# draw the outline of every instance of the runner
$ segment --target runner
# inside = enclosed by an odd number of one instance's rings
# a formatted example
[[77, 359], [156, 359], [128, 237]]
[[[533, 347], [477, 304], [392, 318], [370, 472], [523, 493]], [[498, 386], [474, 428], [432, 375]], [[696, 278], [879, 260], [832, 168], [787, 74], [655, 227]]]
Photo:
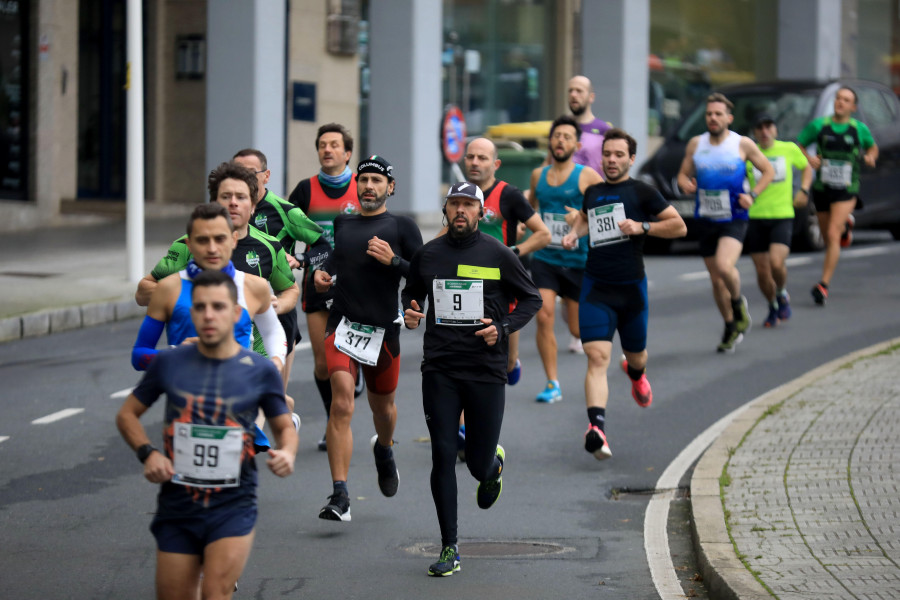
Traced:
[[[427, 243], [414, 255], [402, 296], [405, 326], [411, 329], [418, 327], [421, 319], [426, 318], [422, 372], [422, 392], [425, 417], [432, 443], [431, 487], [440, 527], [442, 548], [439, 559], [428, 568], [430, 576], [447, 576], [461, 569], [457, 541], [457, 492], [456, 471], [458, 422], [463, 409], [467, 415], [466, 457], [468, 470], [479, 483], [476, 496], [479, 508], [488, 509], [495, 503], [502, 490], [502, 474], [505, 458], [504, 449], [498, 444], [505, 401], [508, 336], [528, 323], [540, 307], [541, 298], [517, 256], [501, 243], [477, 229], [483, 214], [484, 197], [481, 190], [471, 182], [453, 184], [448, 193], [443, 210], [449, 221], [449, 233]], [[422, 310], [426, 296], [429, 302], [426, 315]], [[515, 298], [517, 305], [511, 313], [508, 306]]]
[[[166, 599], [197, 597], [198, 590], [204, 598], [230, 598], [251, 552], [257, 513], [256, 491], [257, 477], [253, 445], [253, 418], [261, 409], [269, 420], [280, 449], [268, 449], [267, 467], [276, 475], [282, 478], [292, 474], [298, 440], [288, 415], [280, 375], [270, 362], [240, 346], [234, 337], [234, 327], [243, 317], [243, 310], [238, 304], [238, 288], [230, 277], [221, 271], [207, 270], [194, 277], [190, 306], [192, 322], [199, 334], [197, 342], [161, 352], [119, 411], [116, 419], [118, 430], [143, 464], [144, 476], [149, 482], [161, 484], [151, 530], [157, 542], [156, 597]], [[162, 452], [155, 448], [139, 419], [164, 392], [166, 398]]]
[[[777, 127], [772, 116], [762, 114], [757, 117], [753, 129], [754, 136], [762, 153], [771, 163], [775, 172], [774, 179], [759, 196], [748, 211], [750, 219], [744, 246], [754, 262], [759, 287], [769, 306], [764, 326], [770, 328], [790, 318], [791, 312], [788, 293], [786, 289], [787, 273], [786, 259], [789, 255], [793, 230], [794, 208], [805, 206], [808, 202], [813, 172], [801, 150], [794, 143], [777, 140]], [[752, 187], [762, 174], [748, 162], [746, 175]], [[802, 170], [800, 189], [794, 195], [793, 188], [793, 169]]]
[[347, 480], [353, 445], [351, 422], [354, 410], [354, 390], [357, 371], [361, 369], [366, 379], [376, 435], [371, 439], [380, 490], [385, 497], [392, 497], [398, 492], [399, 476], [393, 454], [393, 436], [397, 415], [394, 397], [398, 381], [400, 362], [398, 292], [400, 280], [409, 273], [409, 260], [422, 244], [421, 233], [412, 219], [387, 212], [386, 199], [396, 191], [392, 165], [381, 156], [373, 155], [358, 164], [356, 184], [361, 213], [357, 215], [338, 215], [334, 221], [335, 250], [323, 266], [314, 273], [316, 289], [322, 293], [334, 288], [334, 299], [326, 327], [325, 350], [332, 389], [332, 401], [326, 433], [329, 462], [333, 483], [333, 493], [318, 515], [324, 520], [351, 521]]
[[[734, 119], [732, 113], [733, 105], [722, 93], [714, 93], [707, 97], [705, 118], [708, 132], [692, 138], [688, 143], [677, 178], [678, 186], [687, 194], [696, 194], [695, 213], [700, 240], [700, 252], [710, 276], [714, 298], [725, 324], [722, 340], [717, 347], [719, 353], [732, 353], [752, 324], [745, 297], [741, 295], [740, 274], [735, 265], [741, 254], [748, 223], [748, 209], [773, 178], [774, 169], [752, 140], [727, 129]], [[749, 194], [743, 190], [748, 159], [762, 173]]]
[[[267, 166], [267, 158], [259, 149], [247, 148], [237, 152], [232, 160], [236, 163], [249, 169], [256, 174], [258, 185], [258, 199], [250, 224], [260, 231], [275, 238], [285, 250], [286, 258], [291, 269], [303, 268], [309, 265], [311, 258], [315, 260], [324, 260], [331, 248], [323, 235], [323, 230], [311, 220], [299, 209], [276, 195], [267, 188], [271, 173]], [[286, 392], [294, 356], [294, 346], [301, 338], [297, 320], [297, 312], [295, 308], [278, 316], [284, 328], [288, 343], [288, 352], [282, 374]], [[296, 242], [306, 243], [308, 251], [294, 257]]]
[[[226, 210], [218, 204], [203, 204], [194, 209], [188, 221], [185, 243], [187, 256], [193, 256], [181, 271], [165, 278], [157, 285], [132, 350], [132, 364], [136, 370], [145, 370], [157, 354], [156, 346], [165, 327], [169, 346], [196, 339], [197, 333], [190, 319], [190, 297], [193, 277], [205, 270], [223, 270], [234, 279], [239, 290], [239, 303], [246, 313], [235, 328], [235, 337], [239, 343], [249, 348], [253, 345], [253, 322], [257, 325], [265, 352], [281, 371], [286, 351], [286, 342], [284, 333], [271, 306], [271, 292], [268, 284], [262, 278], [236, 270], [231, 260], [236, 237], [233, 224]], [[256, 433], [258, 446], [263, 449], [269, 445], [260, 423]], [[300, 417], [292, 413], [295, 428], [299, 431]]]
[[[353, 148], [353, 138], [343, 126], [336, 123], [329, 123], [318, 128], [315, 144], [321, 169], [317, 175], [300, 181], [290, 195], [289, 200], [323, 228], [325, 237], [329, 244], [334, 245], [333, 220], [339, 214], [357, 214], [360, 210], [354, 175], [349, 167], [349, 163]], [[315, 262], [305, 269], [301, 286], [302, 290], [301, 307], [306, 316], [307, 328], [314, 357], [314, 380], [321, 397], [327, 418], [330, 412], [332, 393], [325, 350], [325, 333], [332, 297], [331, 293], [321, 294], [315, 290], [313, 274], [315, 267]], [[355, 389], [355, 396], [359, 397], [363, 391], [364, 379], [360, 376]], [[327, 451], [327, 431], [317, 445], [320, 451]]]
[[584, 438], [584, 448], [600, 461], [612, 456], [605, 432], [605, 416], [609, 393], [607, 373], [611, 358], [613, 336], [618, 329], [624, 354], [621, 365], [632, 381], [632, 396], [641, 408], [652, 404], [652, 390], [645, 374], [648, 355], [646, 348], [649, 308], [646, 277], [643, 260], [643, 245], [647, 235], [670, 239], [684, 236], [688, 230], [676, 209], [668, 204], [654, 188], [629, 176], [634, 163], [637, 145], [635, 140], [622, 129], [607, 130], [603, 146], [603, 175], [606, 182], [590, 186], [584, 193], [584, 204], [571, 230], [563, 239], [564, 248], [575, 248], [580, 237], [589, 233], [590, 244], [579, 304], [579, 326], [588, 362], [585, 384], [585, 394], [589, 426]]
[[[858, 203], [863, 206], [859, 195], [860, 179], [860, 158], [869, 168], [874, 168], [879, 154], [879, 150], [868, 127], [851, 116], [857, 109], [858, 98], [855, 91], [844, 85], [836, 91], [833, 115], [816, 119], [807, 125], [798, 137], [798, 144], [817, 175], [813, 188], [813, 199], [826, 248], [821, 280], [810, 290], [816, 305], [824, 306], [829, 296], [829, 286], [839, 260], [843, 236], [849, 246], [852, 223], [852, 213]], [[807, 149], [813, 143], [817, 144], [816, 155], [810, 154]]]
[[551, 234], [550, 246], [535, 252], [532, 264], [532, 275], [541, 295], [543, 304], [538, 314], [536, 342], [548, 382], [544, 389], [536, 397], [536, 402], [551, 403], [563, 400], [557, 369], [557, 342], [554, 331], [554, 316], [557, 296], [567, 299], [566, 308], [568, 312], [567, 324], [572, 337], [580, 338], [577, 316], [581, 282], [587, 254], [587, 241], [582, 239], [576, 250], [565, 250], [560, 242], [569, 229], [566, 219], [568, 212], [581, 210], [584, 190], [591, 185], [602, 182], [600, 175], [591, 168], [574, 163], [573, 156], [579, 145], [581, 131], [576, 120], [569, 116], [563, 116], [556, 119], [551, 126], [549, 139], [552, 161], [550, 165], [535, 169], [531, 174], [530, 195], [531, 203], [540, 213]]

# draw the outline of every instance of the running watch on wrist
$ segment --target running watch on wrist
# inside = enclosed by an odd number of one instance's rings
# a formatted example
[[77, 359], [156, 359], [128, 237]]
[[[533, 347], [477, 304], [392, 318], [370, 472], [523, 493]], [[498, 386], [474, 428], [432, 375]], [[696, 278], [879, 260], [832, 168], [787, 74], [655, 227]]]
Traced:
[[650, 233], [650, 223], [648, 222], [642, 222], [642, 228], [645, 235]]
[[390, 262], [390, 266], [395, 268], [399, 267], [401, 258], [397, 255], [394, 255], [391, 260]]
[[142, 463], [144, 463], [152, 452], [157, 451], [157, 450], [153, 445], [149, 444], [144, 444], [137, 449], [136, 453], [138, 460]]

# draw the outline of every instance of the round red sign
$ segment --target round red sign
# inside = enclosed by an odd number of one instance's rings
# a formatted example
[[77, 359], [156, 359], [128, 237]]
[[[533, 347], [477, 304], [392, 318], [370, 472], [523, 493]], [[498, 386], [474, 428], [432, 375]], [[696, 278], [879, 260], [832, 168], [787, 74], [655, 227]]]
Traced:
[[463, 158], [465, 150], [466, 125], [462, 111], [458, 107], [450, 105], [443, 116], [441, 136], [443, 154], [446, 160], [451, 163], [455, 163], [459, 161]]

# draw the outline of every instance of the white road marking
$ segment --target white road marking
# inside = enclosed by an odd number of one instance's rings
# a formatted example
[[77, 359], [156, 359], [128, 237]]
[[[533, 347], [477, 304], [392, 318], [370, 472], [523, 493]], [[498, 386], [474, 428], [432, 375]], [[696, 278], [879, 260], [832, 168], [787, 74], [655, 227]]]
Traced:
[[31, 423], [35, 425], [49, 424], [84, 412], [85, 408], [68, 408], [34, 420]]
[[813, 263], [813, 258], [806, 256], [801, 257], [794, 257], [788, 258], [785, 262], [786, 266], [794, 267]]
[[691, 272], [683, 274], [678, 276], [678, 279], [684, 281], [692, 281], [704, 279], [708, 278], [708, 271], [703, 271], [701, 272]]
[[858, 248], [856, 249], [842, 250], [841, 254], [841, 258], [856, 258], [873, 256], [885, 254], [889, 253], [889, 248], [884, 246], [875, 246], [877, 247]]
[[1, 443], [9, 439], [9, 436], [0, 436], [0, 443]]
[[134, 388], [128, 388], [112, 393], [110, 396], [111, 399], [119, 399], [126, 398], [131, 393]]
[[730, 413], [712, 425], [685, 447], [666, 469], [657, 482], [655, 489], [658, 493], [651, 498], [645, 514], [644, 537], [645, 551], [653, 581], [661, 600], [683, 600], [684, 592], [678, 579], [670, 552], [667, 531], [668, 511], [679, 482], [690, 467], [697, 459], [727, 427], [733, 420], [748, 408], [749, 403]]
[[311, 343], [309, 342], [303, 342], [295, 345], [295, 350], [298, 351], [302, 351], [306, 350], [311, 349]]

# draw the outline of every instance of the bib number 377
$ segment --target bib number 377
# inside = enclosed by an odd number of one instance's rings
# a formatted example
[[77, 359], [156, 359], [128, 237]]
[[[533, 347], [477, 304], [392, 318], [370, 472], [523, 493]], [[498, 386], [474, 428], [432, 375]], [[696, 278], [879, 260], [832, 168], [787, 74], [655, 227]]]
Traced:
[[335, 332], [334, 343], [335, 348], [362, 364], [373, 366], [377, 365], [385, 332], [385, 328], [352, 322], [344, 316]]

